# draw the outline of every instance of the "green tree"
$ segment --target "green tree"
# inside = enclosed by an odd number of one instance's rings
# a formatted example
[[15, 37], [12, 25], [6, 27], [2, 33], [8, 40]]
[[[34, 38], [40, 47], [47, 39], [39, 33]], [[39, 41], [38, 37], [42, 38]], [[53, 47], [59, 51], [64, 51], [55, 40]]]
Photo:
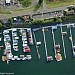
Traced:
[[38, 4], [41, 5], [43, 2], [43, 0], [39, 0]]
[[0, 21], [0, 28], [2, 28], [2, 23]]
[[29, 7], [31, 4], [31, 0], [19, 0], [21, 4], [25, 7]]

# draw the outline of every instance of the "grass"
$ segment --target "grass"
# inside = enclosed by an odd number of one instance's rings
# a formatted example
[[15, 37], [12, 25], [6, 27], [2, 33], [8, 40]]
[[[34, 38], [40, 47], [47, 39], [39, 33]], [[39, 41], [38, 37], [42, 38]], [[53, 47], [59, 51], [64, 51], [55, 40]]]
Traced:
[[17, 9], [11, 12], [14, 13], [15, 11], [15, 13], [24, 11], [28, 12], [26, 11], [31, 11], [35, 8], [33, 6], [25, 8]]
[[[20, 12], [25, 11], [27, 12], [28, 11], [34, 11], [37, 7], [39, 11], [40, 10], [42, 9], [42, 5], [39, 6], [39, 8], [36, 6], [30, 5], [32, 6], [26, 7], [25, 7], [18, 9], [14, 10], [15, 12], [19, 12], [22, 11]], [[35, 0], [32, 0], [33, 3]]]
[[[26, 11], [30, 12], [28, 11], [34, 11], [35, 9], [35, 7], [34, 6], [30, 6], [30, 7], [23, 8], [14, 10], [15, 13], [24, 11], [28, 12]], [[38, 8], [39, 12], [42, 8], [42, 5]]]
[[[60, 2], [62, 1], [54, 2], [50, 2], [47, 0], [45, 0], [47, 9], [58, 7], [62, 7], [62, 6], [75, 4], [75, 0], [73, 1], [63, 2], [65, 1]], [[36, 9], [40, 11], [41, 9], [42, 11], [42, 3], [41, 5], [38, 9], [34, 6], [32, 5], [28, 7], [17, 9], [11, 12], [9, 11], [3, 11], [5, 10], [0, 11], [0, 14], [12, 14], [24, 11], [27, 12], [31, 11], [36, 10]], [[31, 2], [34, 2], [36, 0], [31, 0]]]
[[[4, 9], [0, 11], [0, 14], [12, 14], [24, 11], [28, 12], [26, 11], [30, 11], [34, 10], [34, 6], [32, 5], [28, 6], [30, 7], [25, 7], [14, 10], [10, 12], [11, 11], [5, 11]], [[31, 0], [31, 4], [32, 3], [36, 0]]]
[[75, 0], [73, 1], [69, 1], [65, 2], [65, 1], [60, 2], [62, 1], [54, 2], [50, 2], [47, 0], [45, 0], [46, 4], [46, 6], [49, 10], [49, 8], [60, 7], [64, 6], [69, 5], [75, 4]]
[[[48, 0], [45, 0], [46, 4], [46, 6], [48, 9], [58, 7], [62, 7], [63, 6], [75, 4], [75, 0], [73, 1], [63, 2], [65, 1], [60, 2], [62, 1], [53, 2], [49, 2]], [[31, 6], [26, 8], [18, 9], [14, 12], [21, 11], [28, 11], [37, 10], [35, 9], [40, 10], [42, 10], [42, 5], [37, 9], [37, 7]], [[34, 1], [36, 0], [31, 0]]]
[[9, 11], [2, 11], [4, 10], [0, 11], [0, 14], [11, 14], [11, 12]]

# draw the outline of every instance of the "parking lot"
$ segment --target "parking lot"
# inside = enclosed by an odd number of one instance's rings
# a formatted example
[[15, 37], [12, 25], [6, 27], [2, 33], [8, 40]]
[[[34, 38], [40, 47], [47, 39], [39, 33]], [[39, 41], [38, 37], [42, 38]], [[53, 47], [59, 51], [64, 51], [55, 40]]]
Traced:
[[46, 12], [42, 12], [44, 13], [37, 12], [35, 15], [35, 12], [32, 16], [32, 17], [34, 20], [37, 19], [47, 19], [55, 17], [59, 17], [63, 16], [63, 11], [61, 10], [56, 10], [58, 11]]

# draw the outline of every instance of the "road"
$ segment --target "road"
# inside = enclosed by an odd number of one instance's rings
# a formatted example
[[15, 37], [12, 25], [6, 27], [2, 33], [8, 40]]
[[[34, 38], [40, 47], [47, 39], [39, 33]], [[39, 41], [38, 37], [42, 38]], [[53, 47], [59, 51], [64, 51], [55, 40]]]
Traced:
[[[11, 18], [9, 17], [21, 16], [28, 14], [32, 14], [31, 15], [39, 13], [43, 13], [55, 11], [59, 10], [63, 9], [62, 10], [66, 9], [66, 6], [63, 7], [53, 8], [45, 10], [35, 11], [36, 12], [32, 11], [26, 11], [28, 12], [24, 11], [21, 11], [16, 13], [16, 12], [11, 13], [13, 14], [3, 14], [5, 15], [1, 14], [0, 15], [0, 19]], [[54, 16], [52, 14], [49, 16]], [[45, 14], [46, 18], [48, 15], [49, 18], [48, 14], [47, 16]], [[62, 13], [61, 12], [61, 14], [62, 14]], [[36, 18], [37, 18], [37, 17], [36, 16]]]

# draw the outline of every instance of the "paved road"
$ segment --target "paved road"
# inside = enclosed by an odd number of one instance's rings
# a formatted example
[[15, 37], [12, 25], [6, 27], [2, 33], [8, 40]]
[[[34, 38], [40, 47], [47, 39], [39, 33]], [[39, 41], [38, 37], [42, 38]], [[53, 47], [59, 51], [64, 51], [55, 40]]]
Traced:
[[46, 11], [47, 9], [45, 0], [43, 0], [43, 4], [42, 11]]
[[[66, 6], [62, 7], [47, 9], [46, 11], [45, 10], [37, 11], [33, 12], [35, 11], [29, 11], [25, 12], [27, 11], [22, 11], [21, 13], [21, 11], [17, 13], [14, 12], [13, 14], [7, 14], [1, 15], [0, 13], [0, 19], [8, 18], [16, 16], [22, 16], [26, 14], [30, 14], [33, 15], [31, 14], [43, 13], [43, 12], [46, 13], [44, 12], [50, 12], [59, 10], [63, 9], [62, 10], [66, 9]], [[61, 12], [61, 14], [62, 14], [62, 13]]]

